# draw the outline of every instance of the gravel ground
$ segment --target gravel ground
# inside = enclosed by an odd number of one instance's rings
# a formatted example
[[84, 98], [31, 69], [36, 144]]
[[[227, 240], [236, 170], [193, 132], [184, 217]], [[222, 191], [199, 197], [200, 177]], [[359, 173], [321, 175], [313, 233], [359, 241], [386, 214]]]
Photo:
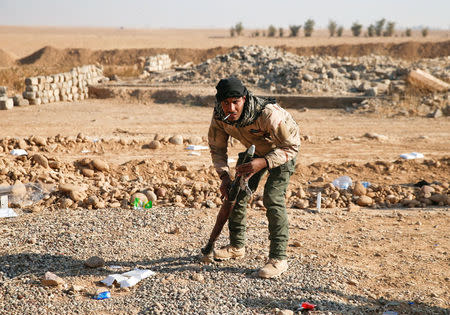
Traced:
[[[248, 254], [246, 259], [203, 265], [198, 262], [199, 249], [208, 237], [217, 209], [199, 210], [168, 207], [157, 207], [147, 211], [116, 209], [87, 210], [81, 209], [37, 213], [22, 213], [18, 218], [0, 219], [0, 255], [0, 314], [237, 314], [274, 314], [279, 309], [295, 310], [299, 302], [308, 301], [318, 305], [313, 314], [378, 314], [400, 303], [353, 293], [350, 283], [357, 284], [363, 275], [349, 269], [322, 262], [305, 250], [289, 256], [290, 269], [278, 279], [264, 280], [256, 276], [257, 269], [263, 265], [268, 246], [266, 222], [263, 211], [252, 213], [248, 221]], [[120, 273], [136, 268], [144, 268], [154, 270], [157, 274], [144, 280], [130, 290], [112, 289], [112, 298], [100, 302], [91, 298], [100, 287], [98, 281], [118, 271], [110, 268], [111, 264], [122, 266]], [[65, 279], [66, 284], [61, 287], [43, 287], [39, 281], [48, 270]], [[91, 269], [82, 266], [85, 260], [95, 254], [105, 259], [106, 267]], [[448, 309], [416, 306], [415, 313], [448, 314]], [[73, 285], [80, 285], [84, 289], [76, 293], [69, 289]], [[226, 231], [219, 241], [220, 245], [225, 245]]]

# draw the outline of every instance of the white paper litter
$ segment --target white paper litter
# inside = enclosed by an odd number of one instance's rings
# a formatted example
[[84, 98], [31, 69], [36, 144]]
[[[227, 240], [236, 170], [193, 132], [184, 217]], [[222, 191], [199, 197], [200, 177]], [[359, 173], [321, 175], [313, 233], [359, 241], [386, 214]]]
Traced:
[[208, 146], [194, 145], [190, 145], [185, 149], [190, 150], [206, 150], [210, 148]]
[[400, 157], [404, 159], [411, 159], [424, 158], [424, 155], [421, 153], [416, 152], [413, 152], [409, 153], [401, 154]]
[[81, 153], [88, 153], [92, 151], [86, 149], [84, 150], [82, 150]]
[[155, 274], [155, 272], [150, 270], [142, 269], [136, 269], [131, 271], [120, 274], [114, 274], [109, 276], [103, 280], [100, 281], [108, 286], [112, 286], [115, 282], [119, 284], [121, 288], [132, 287], [140, 281], [150, 276]]
[[17, 217], [18, 215], [13, 209], [9, 208], [0, 208], [0, 218], [6, 218], [13, 217]]
[[115, 269], [120, 269], [123, 267], [121, 266], [115, 265], [112, 265], [108, 266], [108, 268]]
[[196, 151], [192, 151], [187, 155], [192, 156], [201, 156], [201, 153]]
[[227, 162], [228, 160], [228, 163], [230, 163], [236, 162], [236, 160], [232, 158], [228, 158]]
[[27, 151], [23, 149], [15, 149], [11, 150], [10, 154], [14, 156], [17, 156], [28, 155]]

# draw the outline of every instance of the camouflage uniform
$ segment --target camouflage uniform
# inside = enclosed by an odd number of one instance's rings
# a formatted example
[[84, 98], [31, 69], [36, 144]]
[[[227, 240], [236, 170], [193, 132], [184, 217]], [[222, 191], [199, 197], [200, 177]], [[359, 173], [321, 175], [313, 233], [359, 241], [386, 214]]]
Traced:
[[[300, 146], [300, 138], [298, 125], [289, 113], [276, 104], [267, 104], [259, 116], [250, 124], [242, 127], [238, 127], [217, 119], [213, 116], [209, 129], [208, 138], [213, 163], [218, 173], [229, 172], [227, 150], [228, 140], [230, 136], [237, 139], [247, 148], [253, 144], [256, 148], [255, 157], [262, 157], [266, 159], [268, 168], [262, 170], [252, 176], [249, 181], [250, 188], [255, 191], [262, 176], [267, 170], [269, 174], [264, 190], [263, 203], [267, 210], [266, 215], [269, 222], [270, 258], [281, 259], [286, 259], [286, 249], [289, 235], [288, 230], [288, 221], [285, 203], [285, 196], [290, 177], [294, 173], [296, 157]], [[245, 192], [241, 192], [229, 220], [230, 244], [235, 247], [240, 248], [245, 245], [246, 217], [246, 205], [249, 198]], [[238, 165], [242, 163], [243, 153], [239, 154]]]

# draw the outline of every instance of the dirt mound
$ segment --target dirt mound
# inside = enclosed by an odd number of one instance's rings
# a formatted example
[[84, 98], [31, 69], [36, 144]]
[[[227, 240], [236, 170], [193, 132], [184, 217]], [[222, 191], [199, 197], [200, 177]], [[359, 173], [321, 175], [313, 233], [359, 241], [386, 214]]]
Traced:
[[429, 58], [444, 57], [450, 55], [450, 41], [436, 42], [426, 42], [422, 43], [413, 41], [398, 44], [394, 43], [372, 43], [353, 45], [348, 44], [329, 46], [303, 47], [292, 47], [280, 46], [278, 48], [300, 55], [324, 55], [340, 57], [347, 56], [352, 56], [356, 57], [373, 54], [390, 56], [407, 60], [415, 60], [423, 58]]
[[0, 49], [0, 67], [8, 67], [14, 64], [15, 60], [15, 59], [12, 55], [7, 52], [3, 51], [5, 50]]
[[[221, 47], [206, 49], [193, 49], [177, 48], [173, 49], [165, 48], [129, 49], [101, 50], [92, 51], [88, 49], [82, 49], [74, 48], [61, 50], [50, 46], [46, 46], [30, 55], [19, 60], [19, 64], [25, 65], [30, 64], [47, 66], [51, 65], [72, 66], [98, 62], [104, 65], [134, 65], [138, 63], [138, 58], [148, 56], [159, 54], [168, 54], [172, 60], [175, 60], [181, 64], [189, 62], [199, 63], [221, 54], [226, 54], [236, 48], [236, 46], [231, 48]], [[416, 60], [422, 58], [433, 58], [446, 56], [450, 55], [450, 41], [444, 41], [442, 42], [427, 42], [423, 43], [415, 42], [409, 42], [397, 44], [391, 43], [373, 43], [354, 45], [348, 45], [350, 44], [309, 47], [296, 47], [278, 46], [277, 48], [303, 56], [317, 55], [340, 56], [363, 56], [372, 54], [383, 55], [409, 60]]]
[[62, 50], [55, 48], [51, 46], [45, 46], [32, 54], [23, 58], [18, 61], [19, 64], [24, 65], [28, 65], [32, 64], [35, 65], [48, 66], [52, 65], [65, 66], [73, 66], [90, 63], [90, 57], [92, 53], [89, 49], [66, 49]]

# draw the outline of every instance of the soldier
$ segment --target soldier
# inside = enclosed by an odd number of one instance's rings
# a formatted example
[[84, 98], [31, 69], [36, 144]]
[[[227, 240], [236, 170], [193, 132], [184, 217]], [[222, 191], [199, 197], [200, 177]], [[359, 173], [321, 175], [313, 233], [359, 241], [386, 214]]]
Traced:
[[[227, 198], [231, 181], [228, 164], [227, 148], [228, 140], [230, 136], [238, 140], [247, 148], [254, 144], [256, 148], [255, 157], [251, 162], [242, 164], [243, 153], [239, 154], [236, 170], [237, 174], [247, 179], [251, 190], [255, 191], [260, 180], [267, 170], [269, 174], [264, 189], [263, 204], [267, 210], [266, 214], [269, 224], [269, 234], [270, 246], [269, 259], [263, 268], [259, 269], [259, 276], [263, 278], [272, 278], [278, 276], [288, 269], [286, 250], [289, 235], [288, 230], [288, 220], [285, 203], [286, 190], [291, 176], [295, 169], [295, 163], [300, 144], [299, 128], [295, 121], [289, 113], [276, 104], [275, 99], [258, 97], [249, 92], [239, 79], [231, 77], [219, 81], [217, 86], [216, 103], [208, 134], [208, 138], [213, 164], [221, 180], [220, 190], [223, 197]], [[238, 196], [236, 203], [228, 221], [230, 244], [214, 251], [214, 259], [225, 260], [232, 258], [240, 258], [245, 256], [246, 207], [249, 197], [243, 190]]]

